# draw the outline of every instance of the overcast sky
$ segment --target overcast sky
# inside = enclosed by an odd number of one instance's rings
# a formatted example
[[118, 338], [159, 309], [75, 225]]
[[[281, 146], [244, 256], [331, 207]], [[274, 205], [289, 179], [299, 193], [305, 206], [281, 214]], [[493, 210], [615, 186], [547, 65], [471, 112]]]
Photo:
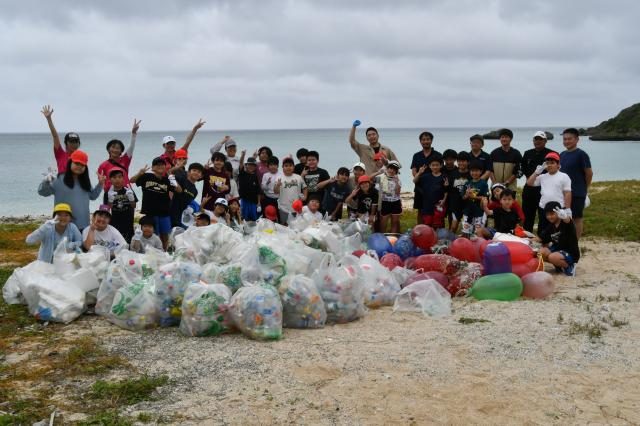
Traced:
[[538, 1], [530, 0], [382, 1], [364, 0], [292, 1], [163, 1], [21, 1], [3, 2], [0, 18], [0, 132], [43, 132], [48, 130], [39, 110], [43, 104], [53, 104], [57, 126], [80, 131], [128, 129], [133, 116], [143, 119], [144, 130], [187, 129], [200, 117], [207, 119], [207, 129], [309, 128], [348, 127], [355, 118], [380, 127], [592, 125], [616, 114], [620, 109], [640, 101], [640, 3], [636, 1]]

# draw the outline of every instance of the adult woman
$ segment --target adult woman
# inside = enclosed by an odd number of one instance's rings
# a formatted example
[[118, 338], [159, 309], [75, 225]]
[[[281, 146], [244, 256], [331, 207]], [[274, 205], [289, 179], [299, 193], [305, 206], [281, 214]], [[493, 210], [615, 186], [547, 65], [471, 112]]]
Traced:
[[74, 213], [73, 217], [73, 221], [80, 230], [89, 225], [89, 201], [97, 199], [101, 192], [106, 178], [104, 174], [98, 174], [98, 184], [92, 188], [87, 168], [88, 156], [84, 151], [76, 150], [69, 157], [65, 173], [52, 180], [47, 178], [39, 185], [38, 192], [41, 196], [47, 196], [54, 195], [54, 205], [61, 203], [65, 203], [69, 205]]
[[134, 120], [131, 132], [131, 138], [129, 146], [125, 153], [125, 148], [123, 142], [117, 139], [110, 140], [107, 144], [106, 147], [109, 157], [106, 161], [102, 162], [98, 168], [98, 174], [104, 174], [107, 178], [104, 185], [105, 197], [111, 186], [110, 180], [108, 179], [111, 169], [116, 168], [121, 168], [124, 172], [124, 187], [130, 187], [129, 178], [128, 174], [130, 165], [135, 147], [137, 133], [141, 121], [134, 119]]
[[65, 203], [55, 204], [53, 215], [53, 219], [48, 220], [37, 229], [26, 237], [26, 244], [35, 244], [40, 243], [40, 247], [38, 255], [38, 260], [50, 263], [53, 262], [54, 251], [63, 238], [67, 238], [67, 248], [80, 248], [82, 244], [82, 238], [80, 233], [75, 224], [71, 222], [73, 216], [71, 207]]

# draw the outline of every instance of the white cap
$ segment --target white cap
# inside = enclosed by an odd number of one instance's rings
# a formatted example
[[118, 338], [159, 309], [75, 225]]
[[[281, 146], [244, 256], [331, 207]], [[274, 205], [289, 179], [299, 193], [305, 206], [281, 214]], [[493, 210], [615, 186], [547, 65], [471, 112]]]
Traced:
[[387, 167], [390, 166], [394, 166], [398, 169], [402, 168], [401, 167], [400, 163], [398, 161], [392, 160], [387, 163]]
[[224, 207], [228, 207], [228, 203], [226, 199], [224, 198], [218, 198], [217, 200], [216, 198], [215, 205], [216, 205], [220, 204], [226, 206]]
[[534, 139], [538, 137], [542, 138], [546, 140], [547, 138], [547, 136], [545, 132], [543, 131], [537, 131], [534, 135], [533, 137]]
[[356, 167], [359, 167], [364, 170], [366, 170], [366, 169], [365, 165], [361, 162], [358, 162], [354, 164], [352, 168], [352, 172]]
[[176, 139], [172, 136], [165, 136], [163, 139], [163, 144], [165, 144], [171, 142], [176, 142]]

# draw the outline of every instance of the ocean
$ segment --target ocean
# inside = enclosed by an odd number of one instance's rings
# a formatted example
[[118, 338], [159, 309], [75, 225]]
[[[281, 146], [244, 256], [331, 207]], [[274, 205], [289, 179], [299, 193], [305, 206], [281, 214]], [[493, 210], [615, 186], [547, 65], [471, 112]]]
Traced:
[[[50, 214], [53, 204], [53, 197], [42, 197], [37, 194], [37, 188], [49, 166], [55, 166], [50, 133], [32, 134], [0, 134], [0, 146], [4, 151], [0, 163], [2, 190], [4, 202], [0, 203], [0, 216], [16, 216]], [[261, 146], [269, 146], [280, 159], [295, 152], [300, 147], [317, 150], [320, 154], [320, 166], [333, 175], [340, 166], [350, 167], [359, 160], [348, 144], [349, 128], [339, 129], [259, 130], [199, 131], [190, 149], [190, 161], [207, 162], [210, 147], [226, 135], [233, 137], [238, 144], [239, 151], [246, 148], [248, 155]], [[596, 181], [636, 179], [640, 178], [636, 163], [640, 155], [640, 142], [592, 141], [582, 136], [579, 146], [590, 155]], [[409, 166], [413, 154], [421, 149], [417, 136], [425, 129], [379, 128], [381, 143], [392, 148], [402, 163], [401, 176], [404, 190], [409, 191], [413, 188]], [[173, 135], [178, 141], [178, 148], [189, 131], [146, 132], [142, 126], [138, 136], [130, 173], [134, 174], [143, 166], [162, 153], [162, 136]], [[80, 133], [82, 148], [88, 153], [92, 184], [97, 181], [95, 173], [99, 164], [107, 158], [106, 143], [113, 138], [120, 139], [128, 146], [131, 133], [125, 132]], [[457, 151], [469, 149], [469, 136], [476, 133], [484, 133], [494, 129], [488, 128], [430, 128], [435, 137], [433, 147], [442, 153], [447, 147]], [[532, 135], [539, 129], [551, 131], [556, 137], [546, 145], [551, 149], [562, 151], [561, 128], [514, 128], [513, 146], [522, 152], [532, 147]], [[485, 142], [485, 151], [489, 152], [500, 145], [498, 140], [490, 140]], [[359, 142], [366, 143], [364, 132], [365, 126], [360, 126], [357, 136]], [[68, 131], [59, 129], [61, 137]], [[97, 201], [92, 204], [92, 208], [98, 205]]]

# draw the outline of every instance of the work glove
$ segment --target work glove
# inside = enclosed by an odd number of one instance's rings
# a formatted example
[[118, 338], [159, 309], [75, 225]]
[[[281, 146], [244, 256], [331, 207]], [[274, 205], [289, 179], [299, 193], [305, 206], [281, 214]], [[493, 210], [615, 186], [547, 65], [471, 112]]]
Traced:
[[135, 228], [134, 235], [132, 238], [132, 240], [141, 241], [142, 235], [142, 231], [139, 225]]
[[107, 197], [108, 199], [108, 203], [112, 204], [114, 201], [117, 194], [113, 187], [108, 191]]
[[257, 213], [260, 214], [261, 214], [262, 210], [261, 206], [259, 204], [257, 207]]
[[535, 170], [534, 174], [536, 175], [540, 175], [546, 169], [546, 165], [538, 165]]
[[54, 226], [60, 221], [56, 218], [53, 218], [46, 221], [45, 224], [49, 226]]
[[177, 187], [177, 181], [175, 175], [172, 174], [168, 176], [168, 179], [172, 187]]
[[128, 187], [127, 186], [125, 194], [128, 200], [131, 202], [135, 201], [135, 195], [132, 189]]
[[572, 218], [572, 214], [571, 209], [565, 209], [557, 208], [553, 210], [558, 216], [561, 220], [565, 220], [569, 218]]
[[353, 122], [353, 126], [356, 127], [360, 126], [361, 125], [361, 121], [360, 120], [356, 120]]

